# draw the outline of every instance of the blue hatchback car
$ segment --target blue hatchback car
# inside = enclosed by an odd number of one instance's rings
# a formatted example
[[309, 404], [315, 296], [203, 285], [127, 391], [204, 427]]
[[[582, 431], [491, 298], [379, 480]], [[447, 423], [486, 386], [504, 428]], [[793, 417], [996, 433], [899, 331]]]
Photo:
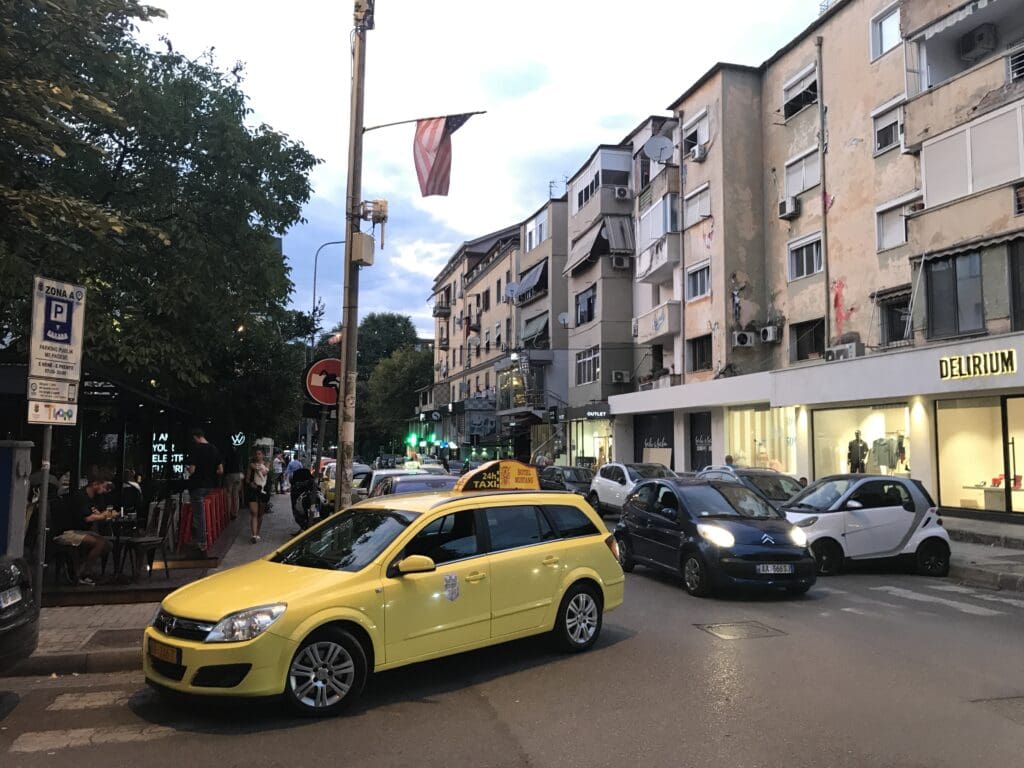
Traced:
[[787, 590], [795, 594], [803, 594], [815, 583], [817, 570], [804, 531], [788, 522], [784, 515], [752, 491], [734, 482], [678, 479], [657, 479], [638, 484], [626, 499], [620, 521], [615, 531], [623, 571], [630, 572], [637, 563], [682, 575], [685, 588], [691, 595], [704, 596], [721, 587], [756, 587]]

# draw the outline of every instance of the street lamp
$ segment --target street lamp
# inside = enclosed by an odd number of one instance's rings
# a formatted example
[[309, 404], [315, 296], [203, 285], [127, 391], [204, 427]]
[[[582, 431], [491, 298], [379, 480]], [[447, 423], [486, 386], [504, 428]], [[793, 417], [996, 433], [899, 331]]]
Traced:
[[[317, 280], [318, 260], [319, 254], [322, 249], [330, 245], [343, 245], [345, 240], [329, 241], [324, 243], [319, 246], [315, 253], [314, 260], [313, 291], [313, 307], [312, 309], [314, 317], [317, 306]], [[314, 339], [315, 330], [311, 332], [311, 353], [314, 346], [315, 348]]]

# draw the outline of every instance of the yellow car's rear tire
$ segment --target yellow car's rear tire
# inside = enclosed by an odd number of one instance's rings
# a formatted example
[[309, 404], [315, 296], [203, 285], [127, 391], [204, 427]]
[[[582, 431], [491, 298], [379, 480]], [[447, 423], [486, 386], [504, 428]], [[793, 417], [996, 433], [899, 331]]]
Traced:
[[340, 627], [326, 627], [311, 634], [297, 649], [289, 667], [284, 694], [285, 704], [295, 713], [303, 716], [320, 717], [339, 714], [353, 704], [364, 688], [368, 674], [368, 665], [364, 649], [354, 636]]
[[553, 638], [557, 646], [567, 652], [574, 653], [584, 651], [592, 647], [599, 637], [603, 621], [603, 603], [600, 589], [589, 582], [578, 582], [569, 588], [560, 603], [553, 633]]

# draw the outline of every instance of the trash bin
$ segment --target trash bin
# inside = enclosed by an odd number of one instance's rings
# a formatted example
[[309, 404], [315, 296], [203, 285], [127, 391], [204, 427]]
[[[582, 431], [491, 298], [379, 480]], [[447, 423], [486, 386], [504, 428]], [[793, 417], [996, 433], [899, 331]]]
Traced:
[[41, 584], [33, 584], [33, 571], [29, 561], [36, 554], [24, 552], [26, 516], [31, 468], [31, 442], [11, 441], [0, 441], [0, 673], [4, 673], [20, 661], [33, 653], [37, 645], [39, 613], [33, 590], [41, 588]]

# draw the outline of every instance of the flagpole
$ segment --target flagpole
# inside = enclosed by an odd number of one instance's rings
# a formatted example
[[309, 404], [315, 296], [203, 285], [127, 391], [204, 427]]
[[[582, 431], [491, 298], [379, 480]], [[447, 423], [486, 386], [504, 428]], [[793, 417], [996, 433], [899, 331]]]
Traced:
[[[440, 115], [442, 116], [427, 117], [404, 120], [366, 127], [362, 129], [364, 133], [383, 128], [407, 124], [417, 123], [422, 121], [440, 119], [448, 117], [450, 115]], [[462, 115], [469, 116], [479, 115], [488, 113], [486, 111], [477, 111], [465, 113], [457, 113]]]
[[338, 510], [352, 503], [352, 469], [354, 450], [357, 356], [359, 267], [353, 260], [353, 250], [360, 230], [361, 174], [362, 169], [366, 41], [366, 32], [374, 27], [374, 0], [354, 0], [354, 28], [352, 38], [352, 70], [347, 189], [345, 211], [346, 216], [344, 302], [341, 348], [343, 381], [339, 391], [338, 414], [338, 441], [336, 482]]

